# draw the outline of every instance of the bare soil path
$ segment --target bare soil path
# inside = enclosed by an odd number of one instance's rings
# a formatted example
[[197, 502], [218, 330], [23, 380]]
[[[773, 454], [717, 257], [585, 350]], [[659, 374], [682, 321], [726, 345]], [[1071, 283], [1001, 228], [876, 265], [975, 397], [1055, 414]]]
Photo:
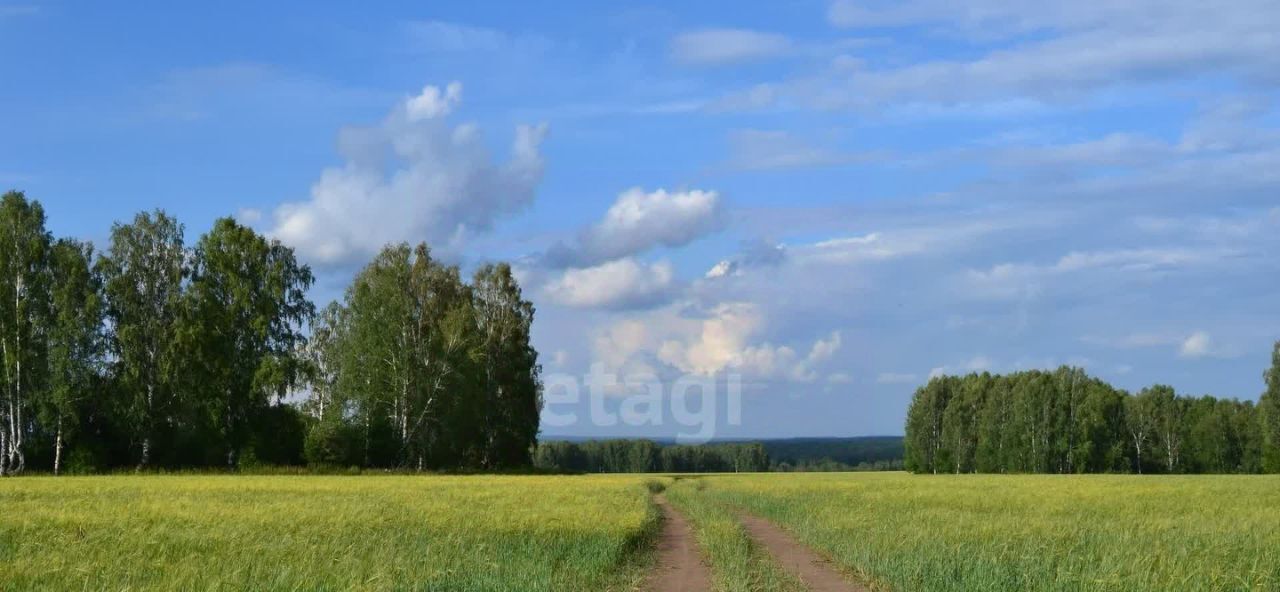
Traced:
[[828, 561], [808, 547], [798, 541], [789, 533], [765, 519], [747, 514], [741, 514], [740, 519], [748, 532], [783, 568], [799, 578], [811, 592], [870, 592], [867, 588], [849, 581]]
[[657, 564], [645, 588], [651, 592], [708, 592], [712, 589], [710, 569], [704, 564], [700, 555], [693, 531], [688, 521], [666, 501], [662, 495], [658, 495], [654, 498], [663, 515], [663, 523], [657, 546]]

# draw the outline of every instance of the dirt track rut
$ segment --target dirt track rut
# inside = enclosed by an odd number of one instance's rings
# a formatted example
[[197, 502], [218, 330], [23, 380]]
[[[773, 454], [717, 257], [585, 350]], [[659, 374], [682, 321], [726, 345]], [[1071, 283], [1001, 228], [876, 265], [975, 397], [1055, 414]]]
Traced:
[[666, 501], [663, 496], [659, 495], [654, 498], [663, 515], [663, 524], [657, 547], [657, 564], [646, 587], [651, 592], [707, 592], [711, 590], [711, 571], [702, 560], [693, 531], [688, 521]]
[[751, 536], [785, 569], [800, 579], [808, 589], [814, 592], [869, 592], [868, 588], [853, 583], [844, 578], [831, 563], [808, 547], [798, 541], [789, 533], [765, 519], [742, 513], [740, 520]]

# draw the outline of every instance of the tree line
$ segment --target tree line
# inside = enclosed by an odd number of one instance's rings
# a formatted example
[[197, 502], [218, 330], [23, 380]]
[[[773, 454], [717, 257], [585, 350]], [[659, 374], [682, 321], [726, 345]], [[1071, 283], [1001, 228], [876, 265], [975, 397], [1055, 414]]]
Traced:
[[899, 436], [864, 436], [844, 438], [816, 437], [767, 440], [763, 442], [776, 471], [813, 472], [903, 470], [903, 438]]
[[1208, 396], [1194, 397], [1177, 394], [1171, 386], [1156, 385], [1131, 394], [1088, 375], [1080, 368], [1064, 367], [1051, 371], [1032, 370], [1005, 375], [979, 374], [935, 377], [915, 392], [906, 417], [905, 467], [916, 473], [1241, 473], [1280, 472], [1280, 341], [1273, 351], [1272, 367], [1265, 373], [1266, 389], [1258, 403]]
[[163, 211], [145, 212], [112, 227], [106, 250], [99, 254], [91, 243], [51, 236], [42, 205], [17, 191], [0, 196], [0, 476], [29, 470], [90, 472], [122, 468], [239, 467], [248, 464], [310, 464], [418, 469], [527, 467], [536, 438], [541, 390], [536, 352], [528, 341], [534, 311], [505, 264], [487, 265], [464, 283], [458, 268], [433, 260], [426, 246], [389, 245], [357, 275], [343, 298], [318, 312], [306, 295], [315, 278], [289, 248], [229, 218], [221, 218], [191, 246], [184, 242], [184, 226]]
[[612, 439], [577, 442], [561, 441], [546, 441], [538, 443], [534, 458], [534, 466], [547, 471], [590, 473], [654, 473], [761, 472], [771, 470], [770, 460], [763, 444], [756, 442], [717, 443], [694, 445], [666, 445], [645, 439]]

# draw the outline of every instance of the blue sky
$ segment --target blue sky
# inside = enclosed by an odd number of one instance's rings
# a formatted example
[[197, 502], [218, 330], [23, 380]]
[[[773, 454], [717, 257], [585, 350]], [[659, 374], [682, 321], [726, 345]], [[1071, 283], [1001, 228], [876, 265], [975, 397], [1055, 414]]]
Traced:
[[[318, 272], [317, 300], [333, 299], [372, 250], [389, 241], [428, 241], [440, 256], [468, 268], [494, 259], [512, 260], [539, 312], [534, 335], [547, 372], [581, 376], [592, 365], [623, 375], [741, 375], [745, 385], [742, 425], [721, 426], [718, 436], [899, 434], [910, 392], [933, 373], [1078, 365], [1127, 389], [1166, 382], [1185, 393], [1257, 398], [1271, 343], [1280, 337], [1280, 108], [1280, 4], [1249, 0], [1223, 5], [1178, 1], [1077, 2], [1051, 8], [1036, 2], [712, 2], [632, 5], [594, 2], [532, 3], [169, 3], [145, 5], [0, 0], [0, 187], [22, 189], [46, 205], [54, 232], [103, 242], [111, 223], [161, 206], [186, 222], [190, 241], [222, 215], [233, 215], [294, 246]], [[678, 429], [669, 421], [660, 426], [572, 425], [545, 430], [557, 434], [669, 436]]]

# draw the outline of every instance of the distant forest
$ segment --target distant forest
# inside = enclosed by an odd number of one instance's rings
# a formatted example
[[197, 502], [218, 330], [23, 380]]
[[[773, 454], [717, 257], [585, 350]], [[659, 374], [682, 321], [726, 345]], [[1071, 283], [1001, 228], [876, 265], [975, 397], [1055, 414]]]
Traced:
[[1266, 389], [1258, 402], [1178, 395], [1171, 386], [1155, 385], [1133, 395], [1087, 375], [1081, 368], [1062, 367], [1054, 372], [1029, 371], [1000, 376], [987, 373], [933, 378], [915, 392], [906, 420], [906, 469], [919, 473], [1239, 473], [1280, 472], [1280, 341], [1273, 350], [1272, 367], [1264, 373]]
[[535, 453], [535, 466], [544, 470], [591, 473], [814, 471], [899, 470], [903, 467], [903, 438], [891, 437], [825, 438], [806, 438], [680, 445], [645, 439], [619, 439], [540, 442]]
[[[434, 260], [425, 246], [389, 245], [356, 276], [342, 300], [317, 311], [306, 295], [314, 280], [310, 268], [299, 263], [291, 249], [225, 217], [191, 246], [184, 242], [184, 226], [162, 211], [140, 213], [130, 223], [113, 225], [106, 251], [98, 253], [91, 244], [50, 235], [41, 204], [16, 191], [0, 197], [0, 476], [34, 470], [52, 473], [301, 464], [409, 469], [499, 469], [529, 466], [538, 428], [541, 389], [537, 356], [528, 339], [534, 311], [505, 264], [483, 266], [466, 283], [457, 269]], [[301, 391], [306, 400], [285, 401]]]

